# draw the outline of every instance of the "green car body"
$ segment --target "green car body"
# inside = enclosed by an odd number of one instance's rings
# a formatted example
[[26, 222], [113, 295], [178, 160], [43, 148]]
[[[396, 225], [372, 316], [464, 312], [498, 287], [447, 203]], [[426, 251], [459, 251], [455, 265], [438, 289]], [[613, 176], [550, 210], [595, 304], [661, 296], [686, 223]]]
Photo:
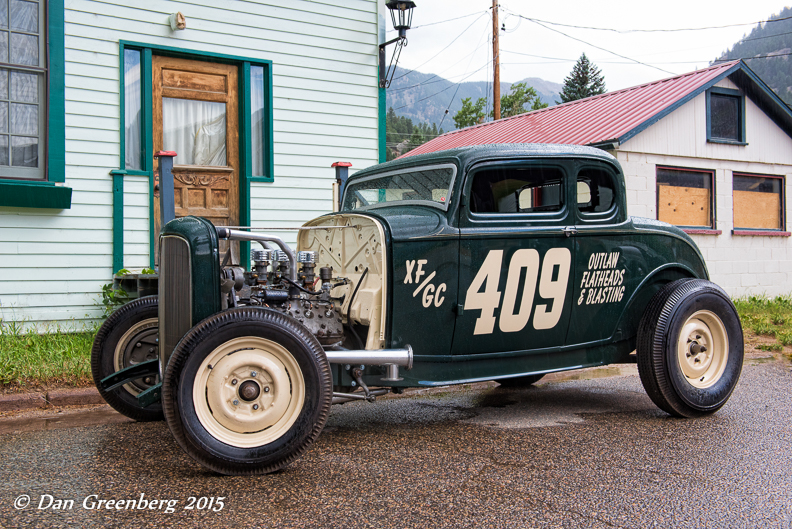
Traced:
[[[680, 278], [709, 278], [702, 255], [690, 237], [678, 228], [659, 221], [628, 216], [623, 172], [617, 160], [603, 151], [588, 147], [533, 145], [485, 145], [399, 159], [358, 172], [348, 181], [347, 195], [356, 182], [382, 174], [413, 171], [422, 167], [451, 166], [456, 171], [446, 209], [417, 204], [387, 204], [354, 212], [372, 217], [384, 226], [389, 258], [386, 347], [412, 346], [415, 356], [413, 369], [401, 373], [404, 380], [390, 385], [421, 386], [491, 380], [630, 361], [630, 353], [635, 350], [638, 324], [648, 302], [663, 285]], [[476, 213], [470, 208], [472, 181], [481, 170], [548, 167], [562, 176], [563, 206], [551, 213]], [[579, 210], [576, 197], [578, 175], [590, 168], [611, 176], [614, 191], [611, 209], [590, 214]], [[373, 373], [363, 379], [375, 384], [379, 375]]]

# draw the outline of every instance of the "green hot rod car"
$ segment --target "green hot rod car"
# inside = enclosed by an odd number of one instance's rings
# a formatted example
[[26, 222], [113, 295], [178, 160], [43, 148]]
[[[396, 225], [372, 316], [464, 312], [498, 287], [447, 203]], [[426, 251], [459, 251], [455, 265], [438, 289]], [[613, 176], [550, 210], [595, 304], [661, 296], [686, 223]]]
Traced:
[[[296, 253], [277, 237], [249, 229], [216, 227], [200, 217], [180, 217], [166, 224], [160, 234], [159, 296], [139, 299], [120, 308], [100, 329], [93, 350], [93, 373], [103, 397], [118, 410], [140, 421], [164, 417], [180, 446], [202, 465], [226, 475], [273, 472], [299, 457], [323, 429], [332, 403], [363, 400], [409, 388], [495, 380], [506, 386], [530, 385], [550, 372], [637, 361], [642, 384], [655, 404], [673, 416], [694, 417], [712, 413], [724, 405], [738, 381], [743, 361], [743, 336], [737, 312], [724, 290], [710, 282], [701, 252], [682, 230], [659, 221], [627, 216], [624, 178], [617, 160], [599, 149], [575, 146], [514, 144], [470, 147], [405, 158], [359, 171], [346, 182], [338, 212], [316, 218], [299, 229]], [[252, 243], [250, 269], [229, 264], [233, 240]]]

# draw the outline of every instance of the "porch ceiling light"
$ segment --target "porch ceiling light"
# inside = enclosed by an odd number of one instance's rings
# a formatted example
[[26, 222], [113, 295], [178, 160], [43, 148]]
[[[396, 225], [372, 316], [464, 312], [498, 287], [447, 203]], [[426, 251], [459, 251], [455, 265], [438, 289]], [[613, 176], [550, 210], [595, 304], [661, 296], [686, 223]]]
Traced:
[[[398, 32], [398, 37], [379, 45], [379, 64], [380, 88], [387, 88], [390, 86], [402, 48], [407, 45], [406, 32], [410, 27], [412, 22], [412, 10], [417, 6], [413, 1], [405, 0], [390, 0], [385, 5], [390, 11], [392, 21], [394, 29]], [[385, 47], [394, 43], [396, 44], [390, 63], [386, 70], [385, 65]]]

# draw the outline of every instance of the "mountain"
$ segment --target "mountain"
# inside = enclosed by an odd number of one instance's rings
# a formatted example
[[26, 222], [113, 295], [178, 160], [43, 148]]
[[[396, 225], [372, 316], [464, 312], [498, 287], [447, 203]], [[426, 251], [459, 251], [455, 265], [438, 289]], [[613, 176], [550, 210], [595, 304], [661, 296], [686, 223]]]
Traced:
[[[391, 86], [387, 89], [387, 108], [394, 108], [397, 115], [409, 118], [415, 123], [435, 124], [447, 131], [455, 129], [453, 117], [462, 106], [461, 99], [470, 97], [474, 101], [480, 97], [489, 97], [489, 110], [491, 110], [492, 84], [484, 81], [459, 83], [458, 91], [456, 83], [433, 74], [426, 74], [397, 67]], [[553, 107], [563, 85], [538, 78], [527, 78], [519, 82], [524, 82], [535, 89], [543, 102]], [[501, 95], [508, 93], [512, 83], [501, 82]], [[442, 119], [447, 108], [449, 113]]]
[[[720, 56], [718, 60], [728, 60], [740, 58], [744, 58], [747, 65], [766, 83], [772, 88], [787, 105], [792, 105], [792, 63], [790, 59], [792, 51], [792, 8], [784, 8], [779, 14], [771, 16], [768, 20], [775, 21], [757, 25], [753, 30]], [[774, 56], [769, 58], [750, 58], [750, 57]]]

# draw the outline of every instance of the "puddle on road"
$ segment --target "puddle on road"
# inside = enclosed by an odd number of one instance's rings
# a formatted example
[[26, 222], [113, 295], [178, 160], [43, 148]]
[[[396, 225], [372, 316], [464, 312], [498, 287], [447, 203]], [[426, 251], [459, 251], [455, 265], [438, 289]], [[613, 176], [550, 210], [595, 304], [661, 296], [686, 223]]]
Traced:
[[58, 410], [41, 410], [28, 412], [16, 417], [7, 417], [0, 419], [0, 435], [67, 428], [102, 425], [114, 423], [129, 422], [132, 420], [120, 414], [108, 406], [98, 406], [98, 407]]

